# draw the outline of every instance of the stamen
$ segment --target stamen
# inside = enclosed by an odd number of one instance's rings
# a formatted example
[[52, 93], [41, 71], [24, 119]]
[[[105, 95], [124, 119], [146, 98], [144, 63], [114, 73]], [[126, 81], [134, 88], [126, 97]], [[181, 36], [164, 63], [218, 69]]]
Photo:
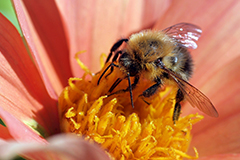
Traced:
[[[131, 103], [128, 92], [120, 94], [115, 94], [111, 96], [107, 96], [110, 88], [120, 75], [119, 70], [115, 70], [106, 78], [104, 76], [98, 86], [97, 83], [99, 77], [107, 65], [103, 68], [100, 73], [93, 75], [89, 69], [78, 59], [78, 63], [86, 73], [82, 78], [69, 78], [69, 85], [63, 91], [59, 98], [59, 112], [62, 131], [74, 133], [85, 138], [87, 141], [94, 141], [99, 144], [113, 159], [179, 159], [187, 158], [188, 159], [195, 159], [199, 157], [196, 148], [192, 148], [195, 152], [195, 156], [188, 155], [187, 152], [191, 139], [191, 132], [192, 126], [204, 117], [195, 113], [184, 117], [180, 117], [175, 125], [172, 120], [173, 110], [175, 102], [175, 97], [176, 93], [173, 88], [167, 87], [156, 95], [147, 100], [147, 101], [152, 103], [148, 105], [137, 95], [141, 95], [145, 88], [148, 88], [147, 83], [139, 82], [142, 86], [137, 86], [133, 92], [134, 110], [131, 106]], [[113, 90], [125, 89], [128, 83], [128, 82], [124, 80]], [[92, 75], [92, 79], [87, 81], [84, 77], [88, 74]]]

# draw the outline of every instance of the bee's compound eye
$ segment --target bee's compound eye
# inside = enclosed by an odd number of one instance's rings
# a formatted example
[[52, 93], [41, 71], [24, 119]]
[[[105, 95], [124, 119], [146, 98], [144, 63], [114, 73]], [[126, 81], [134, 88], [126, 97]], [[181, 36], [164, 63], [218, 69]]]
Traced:
[[163, 58], [159, 58], [154, 62], [157, 64], [161, 63], [162, 59]]
[[170, 61], [172, 64], [173, 65], [175, 65], [178, 61], [178, 57], [172, 57], [171, 56]]
[[158, 58], [155, 62], [156, 66], [161, 67], [163, 65], [162, 58], [161, 56], [160, 58]]

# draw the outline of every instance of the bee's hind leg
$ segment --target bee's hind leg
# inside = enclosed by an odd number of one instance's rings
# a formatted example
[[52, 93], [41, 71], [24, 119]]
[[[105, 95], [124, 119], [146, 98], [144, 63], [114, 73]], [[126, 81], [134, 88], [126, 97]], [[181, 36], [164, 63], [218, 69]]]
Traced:
[[175, 123], [179, 118], [181, 110], [181, 106], [180, 102], [184, 99], [184, 96], [181, 90], [179, 88], [176, 95], [176, 103], [174, 107], [173, 118], [172, 116], [174, 124], [175, 124]]

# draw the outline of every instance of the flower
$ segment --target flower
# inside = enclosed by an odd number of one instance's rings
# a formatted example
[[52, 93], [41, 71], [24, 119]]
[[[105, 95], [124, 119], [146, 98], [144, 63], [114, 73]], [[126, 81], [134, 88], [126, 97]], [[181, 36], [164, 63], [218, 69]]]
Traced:
[[[137, 4], [133, 2], [123, 2], [111, 1], [106, 4], [99, 1], [90, 2], [72, 1], [45, 1], [47, 2], [26, 0], [22, 1], [13, 0], [26, 44], [29, 47], [27, 51], [19, 35], [11, 26], [2, 15], [0, 16], [1, 36], [0, 40], [1, 64], [0, 68], [1, 84], [0, 117], [8, 127], [1, 127], [0, 137], [5, 141], [11, 139], [24, 142], [34, 141], [43, 144], [47, 143], [45, 139], [21, 122], [32, 122], [31, 127], [38, 126], [42, 129], [45, 136], [54, 135], [59, 132], [59, 127], [56, 103], [57, 97], [67, 83], [68, 78], [73, 76], [80, 77], [83, 73], [73, 58], [76, 52], [87, 49], [87, 54], [79, 57], [94, 72], [99, 71], [98, 54], [108, 51], [110, 46], [122, 35], [126, 36], [133, 32], [154, 26], [154, 28], [161, 29], [183, 21], [193, 23], [200, 26], [203, 30], [203, 35], [198, 44], [198, 49], [191, 52], [195, 62], [195, 73], [191, 82], [206, 94], [213, 102], [221, 115], [217, 120], [207, 117], [196, 125], [193, 129], [193, 139], [191, 145], [198, 149], [199, 157], [220, 158], [226, 159], [239, 156], [239, 129], [238, 125], [239, 119], [239, 87], [238, 82], [240, 78], [238, 74], [239, 62], [238, 46], [239, 42], [239, 2], [232, 0], [227, 2], [211, 1], [157, 1], [146, 2], [142, 1]], [[183, 110], [183, 115], [197, 112], [192, 108], [186, 105]], [[26, 8], [23, 12], [22, 4], [23, 2]], [[31, 54], [31, 60], [27, 53]], [[71, 147], [70, 143], [66, 150]]]
[[[191, 133], [192, 125], [201, 120], [203, 116], [191, 114], [181, 118], [174, 124], [172, 119], [175, 101], [171, 100], [175, 98], [176, 92], [173, 88], [167, 87], [158, 94], [151, 97], [151, 106], [147, 105], [146, 102], [137, 96], [143, 92], [145, 87], [146, 88], [150, 87], [145, 83], [140, 81], [141, 87], [134, 89], [133, 99], [136, 107], [133, 109], [130, 102], [129, 94], [116, 94], [109, 97], [106, 96], [107, 92], [115, 81], [121, 76], [120, 72], [116, 69], [98, 85], [97, 84], [99, 77], [109, 65], [109, 62], [98, 74], [93, 75], [82, 62], [78, 59], [79, 64], [86, 72], [83, 78], [69, 78], [69, 85], [63, 91], [59, 97], [59, 102], [60, 122], [62, 131], [68, 133], [68, 132], [77, 134], [81, 137], [84, 136], [86, 140], [94, 141], [100, 144], [103, 149], [105, 149], [108, 154], [115, 159], [151, 159], [158, 158], [179, 159], [186, 158], [193, 159], [198, 158], [198, 154], [195, 148], [194, 149], [196, 156], [191, 156], [186, 154], [191, 140]], [[117, 85], [115, 90], [119, 90], [126, 86], [127, 82], [123, 82]], [[86, 79], [86, 74], [90, 74], [91, 80]]]

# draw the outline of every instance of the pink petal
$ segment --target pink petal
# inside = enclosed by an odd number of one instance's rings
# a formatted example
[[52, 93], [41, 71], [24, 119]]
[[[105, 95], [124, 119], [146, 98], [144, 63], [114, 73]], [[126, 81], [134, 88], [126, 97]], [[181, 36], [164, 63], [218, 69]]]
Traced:
[[[5, 111], [1, 108], [0, 109], [0, 116], [2, 120], [3, 120], [7, 127], [9, 131], [11, 136], [14, 137], [15, 140], [19, 142], [35, 142], [46, 143], [45, 139], [44, 139], [31, 129], [27, 126], [21, 122], [9, 113]], [[0, 138], [4, 138], [6, 137], [2, 137]]]
[[[191, 82], [207, 95], [212, 101], [216, 108], [218, 109], [220, 117], [216, 119], [207, 116], [203, 121], [194, 126], [194, 134], [192, 146], [197, 147], [201, 157], [204, 156], [221, 153], [239, 153], [239, 147], [240, 141], [239, 137], [240, 131], [239, 126], [240, 120], [239, 116], [240, 96], [240, 91], [239, 84], [240, 78], [238, 73], [240, 56], [239, 48], [240, 40], [240, 15], [239, 17], [240, 2], [232, 0], [225, 2], [214, 0], [215, 1], [200, 0], [190, 1], [184, 0], [182, 1], [174, 1], [166, 13], [158, 22], [154, 28], [163, 29], [171, 25], [181, 22], [187, 22], [195, 24], [201, 27], [203, 31], [202, 37], [200, 38], [197, 49], [192, 52], [195, 65], [195, 71]], [[184, 107], [183, 114], [193, 113], [191, 112], [198, 112], [192, 108], [189, 105]]]
[[[211, 118], [207, 116], [204, 119], [204, 120], [194, 126], [192, 146], [196, 147], [201, 155], [205, 156], [214, 154], [227, 153], [239, 153], [240, 143], [240, 137], [239, 139], [240, 131], [239, 125], [240, 123], [240, 88], [239, 83], [240, 79], [240, 75], [238, 74], [240, 66], [240, 56], [238, 58], [226, 65], [221, 68], [213, 75], [208, 79], [208, 84], [211, 88], [209, 86], [208, 93], [210, 98], [214, 103], [219, 113], [219, 118]], [[184, 108], [183, 113], [194, 112], [187, 106], [189, 108]], [[204, 87], [203, 89], [208, 90]]]
[[239, 160], [240, 158], [240, 154], [222, 154], [218, 155], [215, 155], [207, 157], [200, 158], [199, 160]]
[[[23, 1], [26, 8], [25, 13], [20, 0], [14, 0], [15, 7], [17, 12], [19, 21], [25, 37], [29, 45], [31, 53], [38, 68], [40, 70], [45, 83], [45, 84], [49, 84], [48, 78], [50, 79], [52, 85], [57, 93], [58, 95], [62, 91], [63, 87], [67, 85], [68, 78], [72, 76], [69, 61], [69, 57], [68, 38], [65, 33], [64, 28], [59, 11], [54, 1], [37, 1], [25, 0]], [[51, 91], [48, 87], [48, 91], [52, 94]], [[46, 72], [48, 77], [47, 79]]]
[[162, 18], [158, 22], [155, 26], [156, 29], [163, 29], [177, 23], [182, 22], [186, 22], [195, 24], [201, 27], [203, 31], [202, 36], [198, 43], [198, 49], [191, 51], [194, 60], [195, 70], [193, 77], [191, 81], [195, 85], [199, 87], [205, 84], [210, 76], [223, 65], [234, 59], [240, 55], [239, 48], [237, 44], [240, 44], [240, 39], [238, 38], [240, 35], [240, 17], [239, 13], [240, 5], [240, 1], [230, 0], [226, 2], [215, 0], [210, 1], [204, 0], [198, 0], [192, 1], [185, 0], [181, 1], [174, 1]]
[[55, 133], [59, 131], [59, 127], [57, 107], [57, 102], [50, 98], [36, 68], [30, 58], [20, 36], [18, 32], [12, 24], [0, 13], [0, 59], [1, 63], [0, 70], [0, 81], [1, 85], [0, 90], [0, 106], [6, 111], [10, 113], [19, 120], [23, 121], [31, 119], [35, 119], [40, 125], [44, 127], [49, 134]]
[[91, 144], [88, 142], [84, 140], [79, 137], [72, 135], [60, 135], [52, 137], [49, 141], [49, 144], [45, 145], [34, 143], [21, 143], [7, 142], [9, 143], [4, 142], [0, 143], [0, 158], [7, 159], [9, 159], [18, 154], [28, 159], [42, 160], [51, 158], [52, 159], [72, 159], [70, 160], [79, 159], [100, 160], [106, 160], [110, 158], [105, 154], [103, 150], [99, 148], [100, 147], [95, 144]]
[[57, 2], [60, 10], [63, 14], [63, 18], [66, 25], [66, 30], [69, 36], [71, 46], [70, 51], [70, 56], [71, 66], [73, 70], [74, 75], [80, 77], [83, 72], [74, 59], [74, 55], [79, 51], [86, 50], [87, 52], [81, 55], [80, 58], [93, 72], [97, 72], [100, 68], [99, 58], [102, 53], [108, 54], [109, 50], [116, 41], [121, 38], [126, 37], [132, 32], [137, 31], [152, 25], [156, 19], [158, 19], [165, 11], [169, 5], [169, 1], [146, 1], [142, 0], [137, 3], [134, 1], [107, 1], [107, 3], [99, 0], [95, 1], [70, 1], [58, 0]]

